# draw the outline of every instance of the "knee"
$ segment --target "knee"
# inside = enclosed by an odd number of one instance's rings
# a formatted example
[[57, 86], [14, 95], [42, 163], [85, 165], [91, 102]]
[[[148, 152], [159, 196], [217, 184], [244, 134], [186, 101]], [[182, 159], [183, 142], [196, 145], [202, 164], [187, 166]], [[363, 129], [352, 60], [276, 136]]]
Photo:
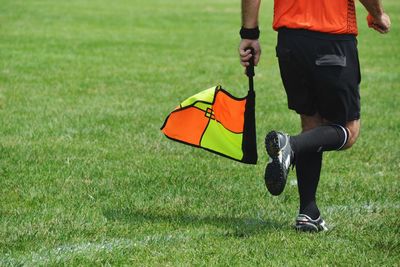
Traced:
[[348, 139], [343, 149], [347, 149], [353, 146], [358, 138], [360, 131], [360, 121], [358, 120], [354, 121], [352, 121], [347, 123], [346, 126], [348, 133], [349, 134]]
[[319, 114], [316, 114], [312, 116], [301, 115], [301, 122], [302, 132], [305, 132], [310, 130], [319, 126], [324, 122]]

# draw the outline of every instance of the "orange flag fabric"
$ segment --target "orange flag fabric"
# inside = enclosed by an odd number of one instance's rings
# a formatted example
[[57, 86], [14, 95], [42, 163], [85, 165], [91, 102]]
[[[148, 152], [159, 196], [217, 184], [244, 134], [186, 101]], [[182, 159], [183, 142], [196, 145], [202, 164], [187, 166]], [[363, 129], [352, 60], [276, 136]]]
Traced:
[[255, 95], [253, 90], [249, 90], [248, 95], [243, 98], [236, 98], [220, 86], [216, 86], [203, 91], [185, 100], [169, 114], [161, 128], [162, 132], [169, 138], [176, 141], [204, 149], [240, 162], [250, 164], [257, 164], [257, 159], [256, 139], [255, 126]]

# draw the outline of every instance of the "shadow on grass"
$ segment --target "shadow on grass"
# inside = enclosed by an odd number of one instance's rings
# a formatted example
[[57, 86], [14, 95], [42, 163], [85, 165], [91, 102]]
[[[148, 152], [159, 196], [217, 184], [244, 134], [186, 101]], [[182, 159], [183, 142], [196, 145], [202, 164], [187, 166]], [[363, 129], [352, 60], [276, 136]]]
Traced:
[[130, 209], [119, 209], [115, 210], [105, 210], [103, 213], [107, 219], [115, 221], [122, 221], [133, 224], [154, 223], [154, 224], [161, 223], [167, 223], [173, 226], [197, 227], [207, 225], [211, 225], [225, 230], [224, 236], [244, 237], [261, 233], [276, 229], [277, 231], [287, 227], [282, 223], [280, 223], [269, 220], [265, 220], [261, 218], [241, 217], [219, 216], [213, 216], [211, 215], [205, 216], [189, 214], [185, 212], [178, 212], [174, 214], [165, 214], [161, 212], [149, 211]]

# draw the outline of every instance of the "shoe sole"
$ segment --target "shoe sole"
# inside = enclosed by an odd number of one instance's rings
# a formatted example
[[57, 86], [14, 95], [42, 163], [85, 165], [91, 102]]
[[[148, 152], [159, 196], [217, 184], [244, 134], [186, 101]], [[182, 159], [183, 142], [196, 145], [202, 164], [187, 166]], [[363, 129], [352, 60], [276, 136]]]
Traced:
[[277, 159], [278, 158], [279, 150], [279, 139], [277, 134], [275, 131], [271, 131], [273, 132], [268, 133], [265, 139], [265, 144], [266, 150], [269, 156], [273, 158], [273, 159]]
[[296, 231], [301, 232], [321, 232], [328, 231], [328, 228], [324, 227], [320, 227], [314, 224], [310, 223], [307, 223], [303, 224], [296, 224], [294, 227]]
[[317, 232], [321, 231], [317, 226], [310, 223], [308, 224], [296, 225], [294, 226], [296, 231], [303, 232]]
[[280, 165], [278, 157], [279, 153], [279, 141], [278, 136], [276, 132], [270, 132], [265, 139], [265, 145], [268, 155], [272, 158], [272, 162], [268, 163], [265, 170], [265, 183], [268, 190], [271, 194], [275, 196], [279, 195], [283, 192], [286, 182], [284, 178], [284, 171], [281, 164]]

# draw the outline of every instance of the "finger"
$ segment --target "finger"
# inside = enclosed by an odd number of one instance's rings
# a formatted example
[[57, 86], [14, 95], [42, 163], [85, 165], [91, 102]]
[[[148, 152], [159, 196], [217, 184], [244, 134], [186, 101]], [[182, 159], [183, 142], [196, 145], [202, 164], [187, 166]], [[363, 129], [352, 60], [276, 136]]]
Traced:
[[249, 62], [240, 61], [240, 64], [244, 67], [245, 67], [249, 66]]
[[381, 29], [381, 33], [385, 34], [389, 32], [389, 29], [387, 28], [384, 29], [380, 28]]
[[375, 23], [375, 27], [376, 25], [379, 29], [380, 28], [381, 31], [385, 33], [389, 32], [390, 26], [390, 21], [389, 23], [385, 22], [381, 23]]
[[242, 55], [241, 60], [245, 62], [247, 62], [252, 58], [252, 54], [247, 54], [249, 55], [243, 56]]
[[372, 27], [372, 28], [380, 33], [386, 33], [386, 30], [381, 26], [377, 24], [373, 24]]
[[253, 56], [250, 54], [248, 54], [244, 56], [240, 56], [240, 59], [244, 61], [249, 61], [249, 59]]
[[251, 50], [247, 50], [241, 49], [239, 51], [240, 56], [243, 57], [244, 57], [250, 54], [251, 52]]
[[387, 24], [383, 26], [379, 25], [380, 29], [385, 33], [388, 33], [390, 30], [390, 25]]
[[377, 25], [373, 23], [372, 23], [370, 27], [375, 30], [379, 32], [380, 32], [379, 26], [378, 28]]

